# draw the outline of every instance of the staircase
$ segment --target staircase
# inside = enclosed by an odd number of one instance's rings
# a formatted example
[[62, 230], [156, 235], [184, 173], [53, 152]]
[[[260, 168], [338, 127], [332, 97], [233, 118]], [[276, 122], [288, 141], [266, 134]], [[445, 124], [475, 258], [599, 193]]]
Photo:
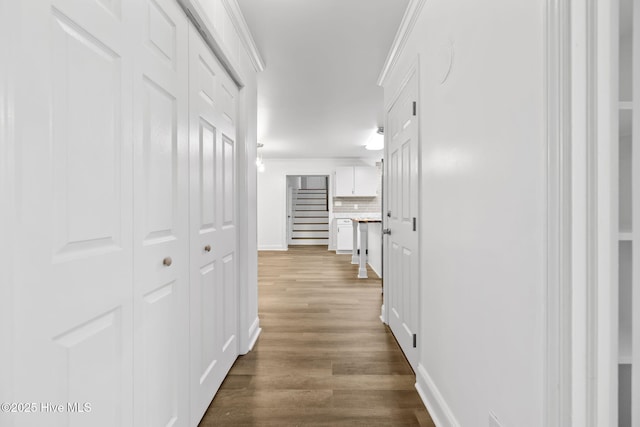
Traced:
[[293, 191], [293, 198], [294, 214], [290, 244], [295, 245], [328, 245], [329, 239], [329, 217], [327, 199], [327, 189], [299, 189]]

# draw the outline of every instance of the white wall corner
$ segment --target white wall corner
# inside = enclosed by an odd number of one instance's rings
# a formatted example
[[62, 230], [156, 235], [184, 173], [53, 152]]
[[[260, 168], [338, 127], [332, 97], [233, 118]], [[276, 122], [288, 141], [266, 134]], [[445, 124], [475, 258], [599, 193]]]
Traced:
[[390, 50], [384, 64], [377, 81], [377, 86], [384, 86], [388, 77], [389, 77], [398, 60], [401, 56], [407, 41], [409, 38], [426, 0], [410, 0], [403, 17]]
[[256, 45], [253, 37], [240, 8], [236, 0], [223, 0], [223, 3], [228, 13], [242, 43], [256, 71], [259, 72], [263, 72], [266, 66], [262, 57]]
[[441, 393], [422, 364], [418, 364], [417, 381], [415, 386], [433, 421], [437, 427], [461, 427]]

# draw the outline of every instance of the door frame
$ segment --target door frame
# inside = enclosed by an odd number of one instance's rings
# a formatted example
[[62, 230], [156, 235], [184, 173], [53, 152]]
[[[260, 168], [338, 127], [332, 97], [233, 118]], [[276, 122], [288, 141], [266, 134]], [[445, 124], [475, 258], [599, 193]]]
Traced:
[[292, 233], [294, 213], [293, 208], [293, 188], [289, 186], [289, 178], [295, 176], [285, 175], [285, 184], [286, 206], [286, 220], [286, 243], [287, 249], [292, 243]]
[[[257, 154], [257, 137], [254, 128], [249, 126], [251, 114], [257, 112], [252, 110], [251, 96], [257, 96], [257, 88], [252, 86], [246, 78], [235, 82], [238, 89], [236, 140], [236, 190], [238, 194], [235, 207], [235, 218], [237, 227], [236, 246], [239, 260], [247, 263], [242, 269], [237, 262], [238, 294], [238, 353], [243, 356], [252, 350], [261, 332], [260, 324], [257, 309], [258, 264], [257, 253], [257, 171], [255, 161]], [[218, 58], [223, 63], [225, 62]]]
[[617, 120], [618, 0], [546, 0], [545, 59], [547, 177], [545, 319], [544, 408], [546, 425], [553, 427], [568, 426], [606, 427], [617, 425], [618, 291], [617, 266], [617, 143]]
[[571, 92], [571, 17], [570, 0], [546, 0], [546, 23], [545, 44], [546, 65], [544, 85], [546, 105], [545, 111], [546, 139], [546, 223], [545, 237], [546, 247], [545, 259], [544, 306], [544, 360], [543, 364], [544, 378], [544, 420], [548, 427], [572, 426], [572, 348], [573, 344], [572, 327], [572, 187]]
[[[420, 70], [420, 58], [417, 54], [415, 60], [407, 70], [398, 88], [389, 102], [385, 107], [384, 119], [385, 123], [384, 144], [384, 152], [383, 159], [389, 159], [389, 146], [390, 134], [385, 130], [389, 129], [389, 113], [400, 97], [404, 89], [414, 75], [417, 81], [417, 89], [416, 98], [417, 106], [416, 124], [418, 127], [417, 133], [418, 137], [416, 154], [418, 166], [417, 189], [418, 194], [417, 209], [417, 216], [419, 224], [423, 223], [421, 201], [422, 153], [421, 141], [420, 110], [421, 99]], [[390, 198], [390, 193], [388, 185], [389, 172], [388, 174], [389, 161], [383, 162], [382, 181], [384, 198], [382, 205], [383, 214], [382, 217], [382, 229], [389, 228], [387, 212], [389, 211], [388, 205]], [[389, 314], [387, 310], [389, 306], [389, 284], [386, 280], [386, 289], [383, 290], [383, 301], [380, 318], [384, 324], [389, 325]], [[389, 272], [389, 239], [385, 239], [383, 233], [382, 258], [382, 268], [383, 272]], [[420, 337], [422, 317], [420, 309], [418, 311], [418, 321], [416, 333], [418, 337], [417, 348], [419, 362], [422, 345]], [[422, 274], [421, 263], [418, 264], [418, 275], [419, 281], [417, 301], [421, 301], [422, 291]], [[420, 227], [418, 227], [417, 259], [420, 260], [422, 249], [422, 243]]]
[[[289, 178], [299, 178], [301, 187], [302, 185], [302, 179], [306, 177], [321, 177], [325, 178], [325, 183], [327, 195], [327, 209], [329, 213], [328, 221], [329, 235], [327, 247], [331, 249], [332, 239], [331, 227], [332, 209], [332, 196], [330, 193], [330, 175], [326, 174], [291, 174], [285, 173], [285, 201], [286, 205], [285, 210], [285, 234], [286, 250], [288, 250], [290, 245], [294, 245], [292, 239], [295, 214], [293, 203], [292, 190], [289, 186]], [[289, 218], [289, 214], [291, 214], [291, 218]]]
[[573, 266], [573, 344], [574, 426], [598, 427], [617, 425], [618, 349], [618, 283], [617, 264], [618, 200], [617, 195], [618, 167], [617, 139], [618, 75], [618, 0], [571, 0], [572, 70], [571, 74], [573, 135], [572, 172], [573, 185], [572, 200]]

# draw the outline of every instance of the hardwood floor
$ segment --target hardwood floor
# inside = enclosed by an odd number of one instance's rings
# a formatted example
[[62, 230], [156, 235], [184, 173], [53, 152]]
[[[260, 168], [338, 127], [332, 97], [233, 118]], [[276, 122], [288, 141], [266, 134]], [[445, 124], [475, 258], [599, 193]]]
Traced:
[[286, 252], [260, 252], [259, 257], [259, 313], [263, 331], [253, 351], [237, 360], [199, 426], [435, 426], [414, 388], [415, 376], [390, 332], [380, 321], [381, 285], [374, 272], [369, 271], [369, 279], [357, 279], [357, 266], [350, 264], [350, 255], [336, 255], [325, 247], [297, 246]]

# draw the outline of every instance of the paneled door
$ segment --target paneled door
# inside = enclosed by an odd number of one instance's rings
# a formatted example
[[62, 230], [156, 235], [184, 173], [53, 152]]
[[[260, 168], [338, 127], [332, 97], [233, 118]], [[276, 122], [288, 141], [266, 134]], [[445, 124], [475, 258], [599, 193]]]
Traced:
[[189, 284], [188, 211], [188, 19], [174, 0], [138, 0], [136, 23], [137, 62], [134, 72], [134, 348], [134, 414], [135, 426], [189, 426], [188, 383], [188, 288]]
[[132, 426], [132, 262], [132, 145], [131, 134], [132, 46], [131, 1], [31, 0], [17, 3], [15, 44], [17, 53], [16, 75], [12, 86], [15, 102], [16, 152], [10, 163], [15, 167], [16, 224], [13, 243], [15, 280], [12, 292], [13, 342], [0, 344], [2, 351], [11, 351], [14, 402], [34, 404], [30, 408], [7, 414], [10, 426], [91, 426], [95, 427]]
[[386, 225], [390, 232], [386, 238], [385, 257], [387, 257], [385, 275], [385, 291], [388, 295], [388, 317], [390, 327], [415, 372], [418, 361], [418, 350], [417, 345], [419, 322], [418, 306], [419, 302], [419, 264], [417, 220], [419, 203], [418, 176], [418, 123], [416, 114], [418, 90], [416, 73], [414, 72], [403, 87], [398, 98], [389, 111], [387, 122], [387, 141], [388, 147], [386, 152], [387, 178], [387, 190], [384, 195], [387, 206]]
[[197, 425], [238, 354], [238, 275], [236, 215], [236, 148], [235, 144], [238, 90], [193, 27], [190, 34], [190, 157], [191, 205], [190, 230], [191, 283], [190, 294], [191, 406], [192, 424]]

